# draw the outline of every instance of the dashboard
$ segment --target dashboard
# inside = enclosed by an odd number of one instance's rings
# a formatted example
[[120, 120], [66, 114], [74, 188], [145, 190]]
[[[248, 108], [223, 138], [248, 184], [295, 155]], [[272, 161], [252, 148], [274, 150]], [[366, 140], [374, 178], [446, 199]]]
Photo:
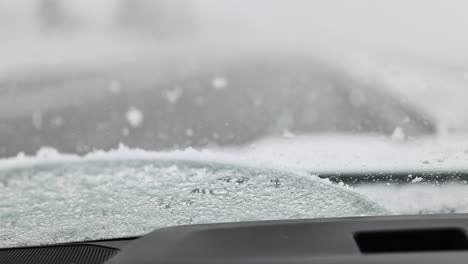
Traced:
[[196, 263], [282, 263], [286, 264], [327, 263], [465, 263], [468, 258], [468, 238], [466, 232], [468, 228], [468, 215], [452, 215], [363, 217], [287, 220], [178, 226], [156, 230], [142, 237], [45, 246], [39, 247], [0, 249], [0, 263], [107, 263], [111, 264], [132, 263], [177, 263], [181, 264]]

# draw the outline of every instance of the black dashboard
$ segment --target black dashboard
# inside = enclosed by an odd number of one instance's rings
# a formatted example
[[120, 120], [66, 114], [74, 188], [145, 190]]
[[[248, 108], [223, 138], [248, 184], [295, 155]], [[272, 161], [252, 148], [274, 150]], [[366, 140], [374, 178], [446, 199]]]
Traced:
[[278, 263], [287, 264], [326, 263], [466, 263], [468, 259], [468, 215], [454, 215], [364, 217], [321, 219], [311, 219], [211, 224], [172, 227], [158, 230], [141, 237], [46, 246], [42, 247], [0, 249], [0, 263], [107, 263], [111, 264], [130, 263], [176, 263], [180, 264], [213, 263], [223, 264], [232, 263]]

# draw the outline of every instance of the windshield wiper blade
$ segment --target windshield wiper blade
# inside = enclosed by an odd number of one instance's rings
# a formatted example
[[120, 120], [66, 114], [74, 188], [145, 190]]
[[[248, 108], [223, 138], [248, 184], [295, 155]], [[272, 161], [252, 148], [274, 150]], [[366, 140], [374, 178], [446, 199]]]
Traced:
[[426, 184], [438, 184], [459, 183], [466, 184], [468, 181], [468, 171], [439, 171], [435, 172], [429, 171], [418, 171], [414, 172], [371, 172], [359, 173], [355, 172], [339, 173], [322, 173], [320, 174], [309, 172], [323, 179], [328, 179], [334, 183], [343, 183], [349, 185], [376, 184], [374, 183], [406, 184], [413, 184], [417, 183]]

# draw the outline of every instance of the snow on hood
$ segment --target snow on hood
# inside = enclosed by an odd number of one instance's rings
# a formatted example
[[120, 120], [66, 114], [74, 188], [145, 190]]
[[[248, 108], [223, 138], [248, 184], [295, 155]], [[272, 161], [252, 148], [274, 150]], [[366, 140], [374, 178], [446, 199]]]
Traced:
[[121, 144], [118, 148], [108, 151], [97, 150], [82, 156], [71, 154], [59, 153], [56, 149], [45, 147], [41, 149], [33, 156], [27, 156], [21, 153], [11, 158], [0, 159], [0, 169], [22, 166], [28, 166], [47, 163], [98, 160], [159, 159], [172, 159], [198, 161], [213, 161], [232, 164], [302, 171], [306, 170], [315, 173], [340, 173], [353, 172], [418, 171], [468, 171], [468, 141], [465, 134], [453, 134], [445, 138], [431, 136], [418, 139], [406, 139], [403, 131], [397, 130], [404, 134], [393, 138], [375, 135], [331, 134], [315, 135], [295, 135], [289, 132], [282, 137], [266, 138], [245, 146], [226, 148], [197, 149], [189, 148], [183, 150], [163, 151], [147, 151], [139, 149], [132, 149]]
[[[284, 166], [299, 168], [312, 173], [347, 173], [352, 172], [361, 173], [396, 172], [403, 173], [407, 171], [409, 175], [413, 172], [429, 172], [425, 177], [432, 177], [430, 172], [468, 172], [468, 141], [465, 135], [452, 135], [448, 138], [430, 137], [414, 140], [407, 139], [403, 141], [390, 138], [363, 136], [339, 135], [325, 135], [321, 136], [297, 136], [280, 139], [276, 138], [265, 139], [248, 148], [236, 152], [243, 153], [243, 158], [255, 160], [261, 158], [266, 163], [270, 162]], [[456, 213], [468, 213], [468, 185], [464, 182], [445, 184], [426, 184], [423, 178], [414, 178], [408, 185], [397, 185], [387, 182], [357, 186], [354, 189], [380, 205], [392, 214], [433, 214]]]
[[394, 214], [403, 215], [428, 214], [466, 213], [468, 213], [468, 186], [465, 184], [458, 184], [432, 185], [424, 184], [394, 185], [384, 184], [365, 185], [357, 187], [358, 191]]
[[232, 149], [233, 153], [242, 154], [244, 159], [266, 162], [299, 168], [315, 173], [383, 172], [426, 171], [468, 171], [468, 141], [465, 135], [452, 135], [448, 138], [428, 137], [417, 139], [411, 139], [389, 138], [380, 136], [358, 135], [327, 135], [306, 135], [281, 138], [275, 138], [265, 139], [243, 149]]

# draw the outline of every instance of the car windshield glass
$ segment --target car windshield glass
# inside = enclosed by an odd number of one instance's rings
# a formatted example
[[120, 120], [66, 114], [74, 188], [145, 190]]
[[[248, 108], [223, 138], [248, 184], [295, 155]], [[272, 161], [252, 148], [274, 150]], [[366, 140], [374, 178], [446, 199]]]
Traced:
[[460, 1], [414, 1], [262, 0], [243, 2], [232, 0], [28, 0], [16, 1], [0, 0], [0, 247], [33, 245], [139, 236], [158, 228], [178, 225], [261, 220], [402, 214], [468, 213], [468, 117], [467, 113], [468, 55], [467, 3]]

